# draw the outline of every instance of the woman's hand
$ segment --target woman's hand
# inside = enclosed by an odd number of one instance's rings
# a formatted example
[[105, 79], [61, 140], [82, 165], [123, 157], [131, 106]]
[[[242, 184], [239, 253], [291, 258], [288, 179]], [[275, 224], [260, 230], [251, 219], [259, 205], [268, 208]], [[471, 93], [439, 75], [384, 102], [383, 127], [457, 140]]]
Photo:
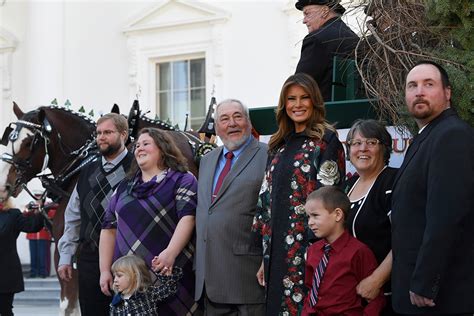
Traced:
[[110, 296], [112, 295], [110, 289], [113, 288], [113, 277], [111, 273], [112, 272], [101, 272], [100, 277], [100, 286], [101, 290], [105, 295]]
[[265, 286], [264, 273], [264, 265], [263, 260], [261, 264], [261, 265], [256, 275], [257, 279], [259, 284], [264, 287]]
[[357, 294], [364, 298], [369, 302], [374, 299], [378, 296], [383, 286], [390, 278], [391, 271], [393, 258], [392, 257], [392, 251], [390, 251], [380, 265], [369, 276], [364, 279], [358, 284], [356, 288]]
[[379, 294], [381, 290], [383, 284], [380, 284], [376, 278], [372, 274], [364, 279], [358, 284], [356, 288], [357, 294], [364, 298], [365, 299], [370, 302], [372, 300], [376, 298]]
[[171, 275], [176, 257], [167, 247], [166, 249], [162, 251], [159, 255], [154, 257], [152, 261], [152, 268], [155, 272], [159, 271], [161, 273], [159, 274]]

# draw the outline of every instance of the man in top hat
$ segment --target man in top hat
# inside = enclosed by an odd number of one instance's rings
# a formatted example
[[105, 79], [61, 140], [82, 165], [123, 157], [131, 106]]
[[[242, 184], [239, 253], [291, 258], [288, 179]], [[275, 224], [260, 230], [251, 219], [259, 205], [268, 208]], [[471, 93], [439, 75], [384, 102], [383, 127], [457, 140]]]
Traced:
[[303, 11], [304, 18], [302, 23], [307, 26], [309, 34], [304, 39], [302, 47], [300, 59], [296, 69], [295, 73], [305, 73], [313, 77], [318, 84], [323, 97], [325, 101], [331, 100], [331, 95], [333, 64], [333, 56], [339, 56], [343, 58], [352, 57], [359, 38], [341, 19], [346, 9], [339, 2], [339, 0], [298, 0], [295, 5], [298, 10]]

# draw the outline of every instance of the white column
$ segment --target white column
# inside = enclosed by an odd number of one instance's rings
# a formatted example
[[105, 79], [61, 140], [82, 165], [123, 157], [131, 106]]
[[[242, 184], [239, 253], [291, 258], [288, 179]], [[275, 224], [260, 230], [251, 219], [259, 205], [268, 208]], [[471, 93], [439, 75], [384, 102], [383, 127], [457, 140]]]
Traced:
[[[14, 116], [11, 110], [12, 100], [12, 73], [13, 69], [12, 56], [16, 48], [17, 44], [15, 37], [0, 25], [0, 100], [1, 112], [2, 114], [0, 120], [0, 136], [1, 138], [5, 126], [13, 120]], [[4, 12], [0, 11], [0, 15]]]
[[39, 1], [30, 1], [27, 11], [28, 19], [25, 42], [26, 48], [26, 69], [27, 73], [26, 80], [26, 104], [29, 109], [35, 108], [40, 105], [48, 105], [52, 99], [57, 98], [60, 105], [63, 104], [67, 96], [64, 96], [64, 69], [65, 61], [64, 46], [66, 41], [71, 39], [67, 39], [65, 35], [67, 26], [65, 22], [64, 0], [51, 1], [53, 2]]

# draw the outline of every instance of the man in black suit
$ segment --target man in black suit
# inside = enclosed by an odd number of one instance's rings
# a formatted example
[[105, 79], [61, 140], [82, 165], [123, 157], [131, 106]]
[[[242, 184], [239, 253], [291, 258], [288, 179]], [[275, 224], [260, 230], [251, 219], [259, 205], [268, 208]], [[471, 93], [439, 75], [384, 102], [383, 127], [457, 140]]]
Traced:
[[407, 152], [403, 163], [395, 180], [392, 196], [392, 243], [393, 257], [392, 280], [392, 300], [395, 311], [404, 314], [443, 315], [472, 315], [474, 311], [474, 129], [459, 118], [451, 106], [451, 88], [446, 71], [436, 63], [423, 61], [412, 68], [406, 78], [406, 99], [408, 110], [415, 119], [420, 130]]
[[318, 84], [324, 100], [327, 101], [331, 100], [333, 61], [333, 56], [352, 57], [354, 50], [359, 40], [358, 36], [340, 19], [346, 9], [339, 2], [339, 0], [298, 0], [295, 5], [297, 9], [303, 11], [304, 18], [303, 23], [307, 26], [309, 34], [304, 38], [302, 46], [301, 55], [295, 73], [305, 73], [311, 76]]

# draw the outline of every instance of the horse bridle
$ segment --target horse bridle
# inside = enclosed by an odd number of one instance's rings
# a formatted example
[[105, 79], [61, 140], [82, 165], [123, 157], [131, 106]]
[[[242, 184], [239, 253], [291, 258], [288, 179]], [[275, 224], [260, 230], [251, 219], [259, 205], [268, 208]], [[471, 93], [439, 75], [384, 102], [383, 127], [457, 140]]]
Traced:
[[[42, 125], [23, 120], [19, 120], [14, 123], [10, 123], [6, 129], [2, 138], [1, 143], [6, 146], [8, 145], [8, 140], [11, 144], [12, 148], [12, 154], [6, 153], [2, 153], [1, 160], [14, 166], [17, 171], [17, 176], [13, 188], [9, 188], [9, 193], [15, 192], [18, 187], [21, 186], [31, 195], [33, 194], [26, 188], [25, 175], [28, 168], [32, 167], [32, 161], [33, 153], [37, 144], [42, 140], [45, 147], [45, 153], [41, 173], [47, 168], [49, 158], [48, 149], [48, 145], [50, 141], [50, 135], [52, 131], [52, 127], [47, 118], [45, 118]], [[23, 128], [26, 128], [33, 133], [33, 139], [30, 145], [29, 152], [29, 156], [25, 159], [18, 157], [15, 152], [15, 143], [18, 139], [20, 133]], [[12, 124], [16, 126], [14, 130], [11, 126]]]
[[[45, 148], [45, 154], [41, 171], [32, 178], [38, 177], [46, 191], [57, 197], [68, 197], [69, 195], [62, 187], [70, 178], [81, 170], [86, 165], [97, 157], [95, 150], [97, 147], [95, 141], [95, 136], [93, 133], [90, 139], [82, 146], [78, 149], [65, 154], [75, 157], [72, 161], [64, 167], [57, 177], [53, 177], [52, 174], [45, 174], [43, 173], [48, 166], [49, 158], [48, 146], [52, 132], [52, 127], [46, 117], [42, 125], [22, 120], [10, 124], [5, 130], [1, 143], [7, 147], [9, 141], [12, 145], [12, 154], [4, 153], [0, 158], [5, 162], [13, 165], [17, 172], [17, 177], [13, 186], [8, 189], [9, 195], [16, 191], [20, 186], [31, 196], [34, 198], [34, 194], [27, 188], [25, 176], [27, 169], [32, 167], [32, 156], [36, 146], [42, 138]], [[17, 141], [22, 128], [28, 128], [33, 134], [33, 139], [29, 147], [30, 154], [26, 159], [22, 159], [17, 156], [14, 149], [14, 143]], [[58, 131], [57, 136], [61, 143], [61, 137]], [[15, 129], [11, 128], [11, 124], [16, 125]], [[64, 153], [63, 146], [60, 144], [60, 148]]]
[[[42, 174], [48, 166], [49, 160], [48, 146], [52, 132], [52, 126], [45, 116], [42, 124], [38, 124], [24, 120], [20, 120], [7, 126], [0, 143], [6, 146], [11, 142], [12, 150], [12, 154], [5, 153], [0, 157], [3, 161], [14, 166], [17, 171], [17, 177], [13, 186], [8, 189], [10, 195], [14, 192], [21, 186], [30, 196], [35, 197], [27, 187], [25, 176], [27, 169], [32, 167], [33, 150], [42, 139], [45, 147], [45, 155], [40, 173], [33, 177], [39, 178], [46, 190], [57, 197], [67, 197], [70, 195], [62, 188], [67, 181], [89, 163], [98, 158], [94, 132], [88, 141], [80, 148], [67, 154], [63, 151], [67, 155], [75, 157], [70, 163], [65, 166], [58, 176], [54, 177], [50, 174]], [[14, 143], [17, 141], [22, 128], [28, 128], [33, 134], [33, 139], [29, 147], [30, 155], [25, 159], [17, 157], [14, 148]], [[175, 130], [184, 136], [192, 149], [194, 157], [201, 156], [214, 148], [216, 146], [202, 146], [211, 144], [203, 143], [199, 138], [186, 132]], [[140, 117], [140, 111], [136, 111], [130, 126], [132, 133], [138, 123], [138, 117]], [[61, 135], [57, 133], [58, 138], [61, 143]], [[10, 125], [17, 126], [13, 129]]]

